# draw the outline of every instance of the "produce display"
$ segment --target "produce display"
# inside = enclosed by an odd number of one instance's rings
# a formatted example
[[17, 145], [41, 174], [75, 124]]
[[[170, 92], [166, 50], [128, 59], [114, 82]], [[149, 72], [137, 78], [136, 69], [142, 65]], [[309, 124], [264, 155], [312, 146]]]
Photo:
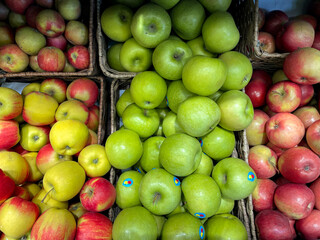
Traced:
[[83, 20], [84, 4], [79, 0], [66, 0], [62, 1], [44, 0], [28, 0], [24, 1], [16, 0], [7, 0], [0, 3], [0, 69], [9, 73], [32, 72], [74, 72], [88, 69], [90, 63], [89, 42], [89, 27], [87, 22]]

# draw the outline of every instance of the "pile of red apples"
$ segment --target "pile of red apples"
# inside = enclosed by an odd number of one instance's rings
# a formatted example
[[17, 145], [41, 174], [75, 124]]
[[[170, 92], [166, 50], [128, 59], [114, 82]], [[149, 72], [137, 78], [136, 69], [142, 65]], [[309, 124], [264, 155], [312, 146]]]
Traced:
[[257, 186], [252, 194], [256, 228], [260, 239], [293, 239], [297, 236], [301, 239], [320, 239], [320, 161], [319, 157], [320, 151], [320, 124], [318, 88], [320, 77], [320, 51], [314, 48], [308, 47], [298, 49], [290, 53], [285, 59], [282, 69], [272, 72], [268, 72], [264, 70], [254, 70], [251, 81], [245, 88], [245, 92], [250, 98], [255, 109], [253, 121], [246, 130], [249, 147], [248, 162], [257, 174], [258, 181]]
[[320, 29], [318, 25], [318, 19], [320, 15], [320, 6], [319, 1], [312, 1], [309, 7], [310, 11], [291, 17], [289, 17], [286, 12], [278, 9], [268, 11], [259, 7], [258, 14], [258, 41], [257, 43], [262, 52], [271, 53], [289, 53], [299, 48], [308, 47], [313, 47], [319, 50], [320, 48]]
[[90, 62], [90, 55], [88, 47], [89, 39], [89, 28], [83, 21], [81, 17], [83, 9], [80, 0], [57, 1], [51, 0], [27, 0], [23, 1], [17, 0], [7, 0], [0, 3], [0, 69], [6, 72], [12, 73], [23, 72], [73, 72], [88, 69]]

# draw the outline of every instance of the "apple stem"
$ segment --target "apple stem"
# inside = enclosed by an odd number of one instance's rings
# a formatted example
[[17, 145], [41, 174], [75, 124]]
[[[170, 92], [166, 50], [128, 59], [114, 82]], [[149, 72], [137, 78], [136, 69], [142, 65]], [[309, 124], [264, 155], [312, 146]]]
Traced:
[[45, 195], [43, 199], [42, 198], [41, 202], [44, 203], [44, 201], [47, 196], [54, 188], [53, 186]]
[[154, 203], [158, 202], [159, 199], [160, 201], [161, 195], [161, 194], [157, 192], [157, 194], [156, 192], [153, 200], [153, 204], [156, 204]]

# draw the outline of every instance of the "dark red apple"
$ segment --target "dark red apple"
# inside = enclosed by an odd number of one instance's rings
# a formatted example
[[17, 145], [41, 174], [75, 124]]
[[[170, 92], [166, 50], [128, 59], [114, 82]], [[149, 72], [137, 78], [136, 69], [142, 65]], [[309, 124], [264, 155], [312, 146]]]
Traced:
[[46, 38], [46, 42], [47, 46], [51, 46], [61, 49], [63, 51], [65, 50], [67, 46], [67, 42], [66, 38], [62, 35], [61, 35], [57, 37], [48, 37]]
[[38, 65], [42, 70], [50, 72], [61, 72], [64, 68], [66, 60], [65, 56], [62, 50], [58, 48], [54, 47], [43, 47], [39, 52], [37, 56]]
[[7, 199], [12, 196], [13, 193], [15, 189], [15, 182], [0, 169], [0, 183], [1, 181], [0, 188], [0, 205]]
[[24, 14], [25, 11], [28, 7], [30, 5], [35, 1], [33, 0], [5, 0], [5, 2], [8, 8], [12, 11], [19, 14]]
[[67, 52], [67, 58], [70, 64], [75, 68], [79, 70], [83, 70], [88, 68], [90, 63], [90, 56], [88, 48], [84, 46], [80, 45], [78, 45], [71, 47]]
[[303, 239], [320, 239], [320, 211], [316, 209], [314, 209], [309, 216], [303, 219], [297, 220], [295, 224], [297, 230], [300, 236], [302, 236]]
[[272, 10], [266, 14], [266, 18], [265, 23], [262, 29], [262, 30], [271, 34], [274, 36], [276, 36], [276, 35], [284, 24], [289, 21], [289, 17], [288, 16], [284, 11], [280, 10]]
[[277, 184], [273, 181], [270, 179], [257, 179], [257, 185], [254, 190], [252, 194], [252, 198], [253, 206], [254, 211], [259, 212], [263, 210], [270, 209], [270, 210], [275, 208], [275, 205], [273, 200], [275, 189], [277, 188]]
[[38, 14], [42, 9], [43, 11], [43, 8], [38, 5], [30, 5], [27, 9], [25, 14], [27, 23], [30, 27], [35, 28], [36, 28], [36, 18]]
[[309, 85], [299, 84], [301, 91], [301, 101], [299, 107], [307, 105], [311, 100], [313, 98], [314, 94], [314, 90], [313, 85]]
[[276, 49], [276, 47], [275, 40], [273, 35], [267, 32], [260, 31], [258, 35], [258, 45], [262, 52], [270, 53], [274, 53]]

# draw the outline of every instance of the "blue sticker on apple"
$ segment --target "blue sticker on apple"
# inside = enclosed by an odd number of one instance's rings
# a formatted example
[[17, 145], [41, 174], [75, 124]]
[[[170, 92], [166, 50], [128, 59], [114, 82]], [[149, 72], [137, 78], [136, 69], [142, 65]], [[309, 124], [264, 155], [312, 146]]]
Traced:
[[250, 171], [248, 174], [248, 177], [247, 177], [249, 181], [253, 182], [255, 179], [255, 174], [254, 173]]
[[201, 137], [200, 136], [199, 141], [202, 148], [203, 145], [203, 141]]
[[204, 239], [205, 234], [205, 230], [203, 226], [200, 226], [199, 231], [200, 239]]
[[202, 219], [206, 217], [205, 213], [197, 212], [199, 213], [195, 213], [194, 216], [199, 218]]
[[165, 97], [166, 99], [166, 106], [169, 106], [169, 102], [167, 96]]
[[174, 183], [176, 186], [180, 186], [181, 182], [180, 181], [177, 177], [174, 177]]
[[122, 185], [126, 187], [130, 187], [133, 183], [133, 180], [130, 178], [128, 178], [124, 180], [122, 184]]
[[137, 167], [136, 170], [140, 173], [142, 174], [141, 170]]

